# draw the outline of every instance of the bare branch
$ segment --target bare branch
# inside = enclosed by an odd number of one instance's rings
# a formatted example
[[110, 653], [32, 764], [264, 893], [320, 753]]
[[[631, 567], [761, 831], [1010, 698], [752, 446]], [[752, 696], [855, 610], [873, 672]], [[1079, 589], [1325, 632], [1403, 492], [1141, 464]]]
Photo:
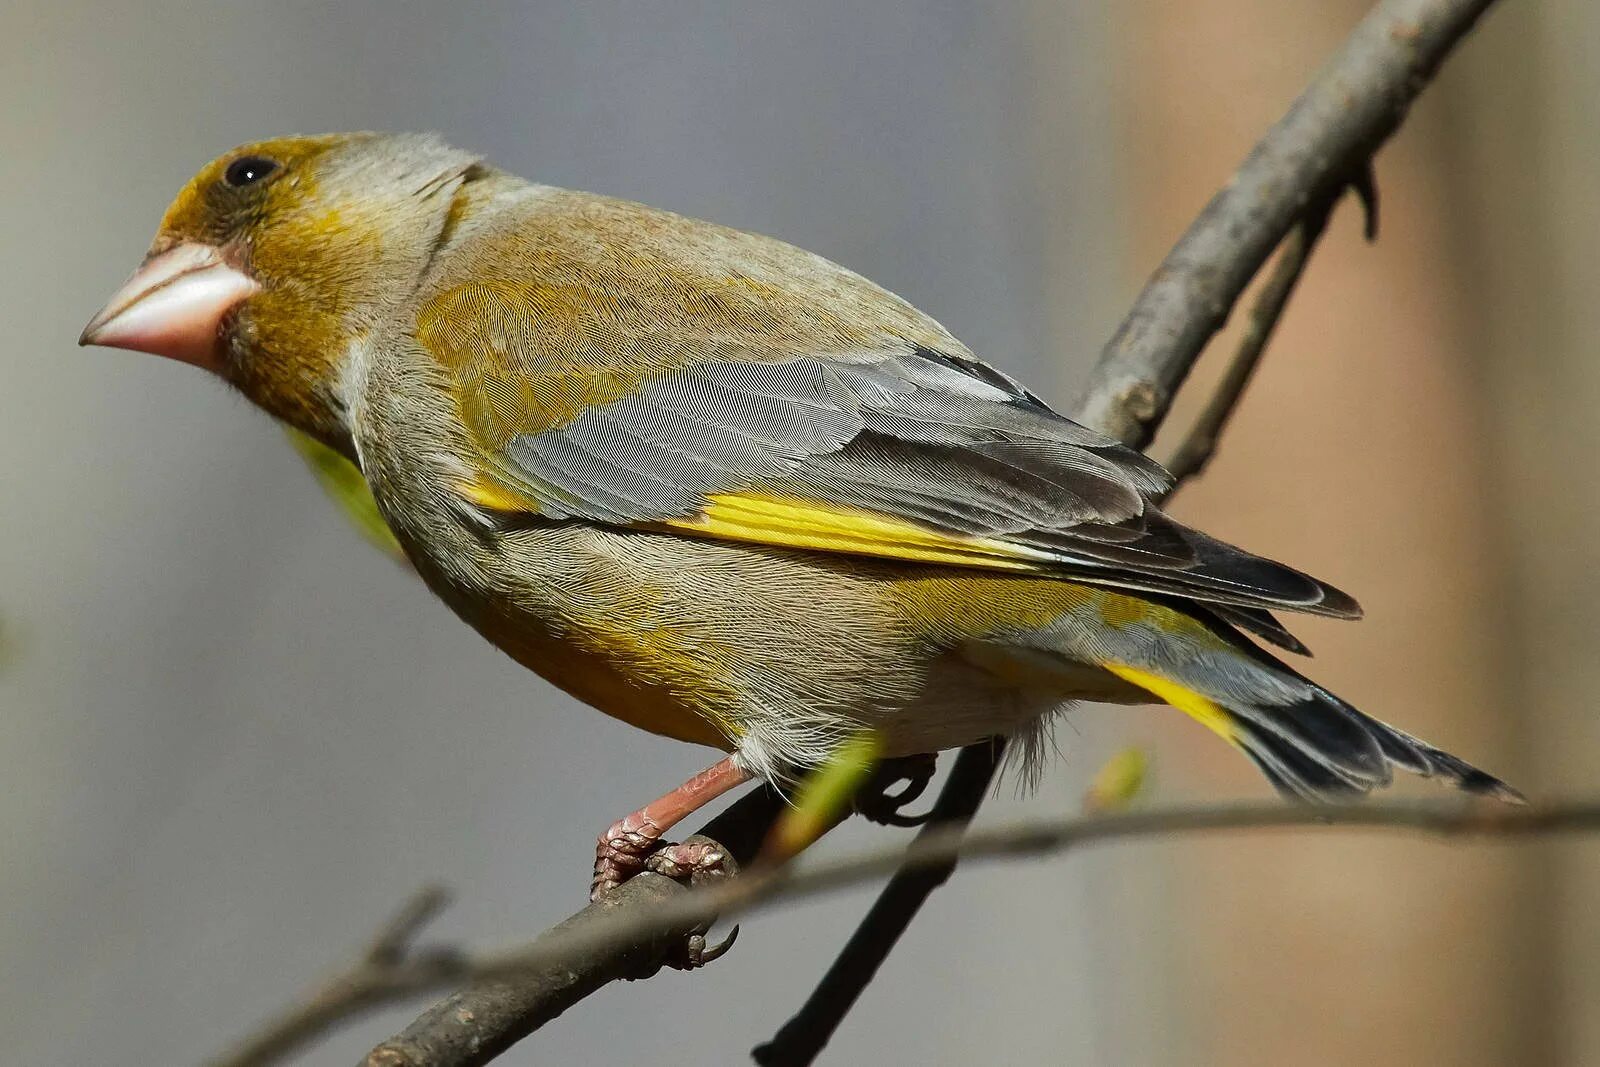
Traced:
[[1349, 181], [1399, 126], [1414, 99], [1494, 0], [1384, 0], [1360, 23], [1337, 54], [1253, 150], [1229, 182], [1213, 198], [1160, 265], [1103, 352], [1087, 386], [1079, 411], [1082, 420], [1140, 449], [1146, 448], [1204, 344], [1222, 326], [1237, 299], [1270, 255], [1311, 205]]
[[[692, 890], [652, 873], [633, 878], [604, 902], [588, 906], [525, 947], [479, 955], [447, 950], [376, 965], [377, 977], [357, 983], [332, 982], [292, 1015], [312, 1020], [257, 1039], [217, 1065], [259, 1067], [278, 1062], [345, 1018], [470, 979], [474, 985], [431, 1008], [402, 1034], [378, 1047], [365, 1062], [370, 1067], [465, 1067], [487, 1063], [521, 1037], [611, 979], [652, 974], [685, 930], [702, 928], [714, 920], [845, 889], [893, 873], [941, 871], [959, 860], [1022, 858], [1059, 853], [1078, 846], [1159, 837], [1275, 828], [1306, 830], [1364, 829], [1418, 833], [1431, 836], [1506, 839], [1600, 830], [1600, 799], [1527, 808], [1453, 799], [1449, 801], [1327, 806], [1266, 802], [1023, 821], [999, 828], [969, 832], [963, 825], [928, 831], [906, 848], [879, 849], [801, 870], [749, 871], [744, 876]], [[484, 1010], [501, 1017], [485, 1024], [473, 1017]], [[430, 968], [427, 958], [445, 962]]]

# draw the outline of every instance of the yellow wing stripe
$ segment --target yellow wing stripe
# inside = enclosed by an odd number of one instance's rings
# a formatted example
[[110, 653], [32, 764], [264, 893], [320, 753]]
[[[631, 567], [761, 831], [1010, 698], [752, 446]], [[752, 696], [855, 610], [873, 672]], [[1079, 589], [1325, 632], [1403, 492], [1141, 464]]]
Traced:
[[1238, 743], [1232, 728], [1232, 715], [1216, 703], [1196, 692], [1169, 680], [1127, 665], [1109, 662], [1101, 664], [1102, 668], [1133, 685], [1145, 690], [1164, 702], [1191, 716], [1195, 720], [1231, 743]]
[[526, 496], [515, 492], [487, 479], [457, 483], [457, 492], [465, 499], [476, 506], [490, 510], [514, 513], [519, 512], [537, 512], [538, 504]]
[[752, 494], [719, 494], [709, 497], [704, 508], [696, 515], [664, 520], [652, 526], [695, 535], [784, 547], [883, 557], [904, 561], [963, 565], [1022, 572], [1039, 572], [1041, 555], [1022, 547], [987, 538], [964, 538], [917, 523], [869, 511], [812, 500]]
[[[639, 524], [643, 528], [779, 547], [871, 556], [910, 562], [948, 564], [1024, 573], [1038, 573], [1047, 570], [1045, 554], [997, 539], [961, 537], [916, 522], [862, 509], [815, 500], [754, 494], [714, 494], [696, 514]], [[479, 507], [506, 512], [538, 512], [537, 502], [487, 475], [456, 486], [462, 497]]]

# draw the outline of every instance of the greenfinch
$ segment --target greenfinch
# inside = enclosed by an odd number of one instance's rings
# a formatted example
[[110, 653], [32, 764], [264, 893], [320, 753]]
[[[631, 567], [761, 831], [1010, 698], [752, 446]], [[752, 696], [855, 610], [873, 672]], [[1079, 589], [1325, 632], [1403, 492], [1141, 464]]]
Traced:
[[238, 147], [201, 169], [168, 209], [142, 266], [85, 329], [81, 342], [159, 353], [210, 369], [267, 412], [358, 464], [386, 524], [428, 586], [491, 643], [582, 701], [638, 727], [730, 755], [601, 835], [592, 890], [596, 895], [648, 864], [715, 863], [716, 855], [673, 853], [664, 832], [706, 801], [751, 778], [776, 779], [822, 764], [841, 742], [871, 730], [886, 757], [935, 752], [999, 735], [1036, 743], [1058, 709], [1075, 700], [1169, 703], [1240, 749], [1280, 791], [1307, 798], [1347, 797], [1389, 784], [1394, 767], [1509, 800], [1518, 794], [1490, 774], [1354, 709], [1246, 637], [1303, 652], [1272, 611], [1358, 617], [1351, 597], [1293, 568], [1242, 551], [1175, 522], [1155, 506], [1170, 478], [1154, 461], [1061, 415], [903, 300], [829, 260], [769, 238], [606, 197], [527, 182], [431, 136], [360, 133], [270, 140]]

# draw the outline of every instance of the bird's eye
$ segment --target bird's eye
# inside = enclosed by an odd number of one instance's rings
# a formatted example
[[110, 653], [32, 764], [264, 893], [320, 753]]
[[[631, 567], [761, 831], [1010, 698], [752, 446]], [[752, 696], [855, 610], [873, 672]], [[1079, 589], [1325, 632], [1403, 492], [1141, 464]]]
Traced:
[[262, 180], [279, 168], [279, 164], [272, 160], [256, 156], [246, 156], [235, 160], [229, 164], [224, 173], [224, 181], [230, 186], [238, 188], [254, 184]]

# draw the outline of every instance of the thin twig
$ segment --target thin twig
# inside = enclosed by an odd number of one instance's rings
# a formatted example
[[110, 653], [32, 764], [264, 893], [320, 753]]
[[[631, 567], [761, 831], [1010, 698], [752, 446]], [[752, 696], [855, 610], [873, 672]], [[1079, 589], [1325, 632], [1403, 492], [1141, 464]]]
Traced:
[[1369, 162], [1358, 170], [1355, 178], [1323, 200], [1313, 203], [1284, 241], [1275, 269], [1257, 296], [1236, 353], [1198, 418], [1165, 466], [1173, 479], [1168, 497], [1188, 480], [1202, 473], [1214, 455], [1222, 433], [1246, 390], [1320, 239], [1324, 234], [1334, 207], [1346, 188], [1356, 193], [1364, 212], [1363, 234], [1370, 243], [1378, 234], [1378, 194], [1375, 175]]
[[1035, 857], [1097, 842], [1119, 842], [1156, 836], [1267, 829], [1366, 829], [1408, 832], [1443, 837], [1512, 838], [1600, 830], [1600, 799], [1537, 807], [1515, 807], [1480, 801], [1429, 802], [1313, 805], [1274, 801], [1026, 821], [978, 832], [961, 828], [921, 837], [904, 849], [882, 849], [796, 871], [782, 870], [747, 876], [679, 894], [653, 911], [631, 909], [559, 937], [542, 938], [539, 946], [478, 958], [473, 971], [487, 977], [512, 975], [620, 950], [664, 927], [719, 916], [727, 918], [848, 888], [903, 869], [936, 866], [955, 858], [966, 860]]
[[1326, 231], [1328, 210], [1309, 213], [1285, 241], [1276, 267], [1258, 296], [1236, 353], [1199, 416], [1165, 466], [1172, 475], [1174, 492], [1183, 482], [1202, 473], [1214, 455], [1220, 436], [1246, 389], [1322, 234]]
[[[1466, 836], [1503, 839], [1600, 830], [1600, 800], [1517, 808], [1474, 800], [1324, 806], [1263, 802], [1023, 821], [987, 830], [970, 831], [959, 826], [922, 834], [909, 847], [874, 850], [796, 871], [749, 872], [742, 877], [691, 890], [652, 873], [632, 879], [615, 893], [640, 893], [634, 904], [590, 905], [525, 947], [476, 955], [447, 950], [436, 954], [448, 967], [431, 967], [425, 959], [405, 954], [357, 992], [333, 982], [322, 994], [333, 1023], [374, 1007], [409, 999], [469, 979], [482, 991], [504, 986], [540, 1010], [519, 1017], [519, 1027], [551, 1017], [583, 997], [588, 984], [571, 976], [572, 968], [612, 967], [611, 959], [627, 958], [648, 974], [661, 961], [639, 947], [659, 943], [670, 947], [684, 930], [701, 928], [712, 921], [848, 888], [895, 872], [940, 870], [956, 860], [1013, 859], [1059, 853], [1078, 846], [1158, 837], [1273, 828], [1307, 830], [1360, 829], [1408, 832], [1446, 838]], [[501, 1031], [503, 1043], [475, 1048], [434, 1044], [438, 1025], [460, 1026], [463, 1041], [476, 1033], [468, 1016], [485, 1004], [466, 1002], [457, 993], [407, 1028], [411, 1045], [398, 1038], [378, 1047], [366, 1062], [369, 1067], [457, 1067], [487, 1063], [516, 1039], [510, 1026]], [[234, 1067], [258, 1067], [275, 1062], [310, 1038], [301, 1037], [291, 1046], [266, 1047], [253, 1060], [240, 1057], [216, 1062]], [[319, 1020], [311, 1037], [322, 1034], [330, 1024]]]
[[[813, 1062], [932, 893], [947, 881], [957, 865], [955, 856], [948, 861], [927, 867], [897, 871], [804, 1005], [769, 1041], [753, 1050], [752, 1057], [764, 1067], [795, 1067]], [[1005, 743], [1001, 738], [963, 748], [918, 840], [962, 832], [974, 817], [1000, 766]]]

